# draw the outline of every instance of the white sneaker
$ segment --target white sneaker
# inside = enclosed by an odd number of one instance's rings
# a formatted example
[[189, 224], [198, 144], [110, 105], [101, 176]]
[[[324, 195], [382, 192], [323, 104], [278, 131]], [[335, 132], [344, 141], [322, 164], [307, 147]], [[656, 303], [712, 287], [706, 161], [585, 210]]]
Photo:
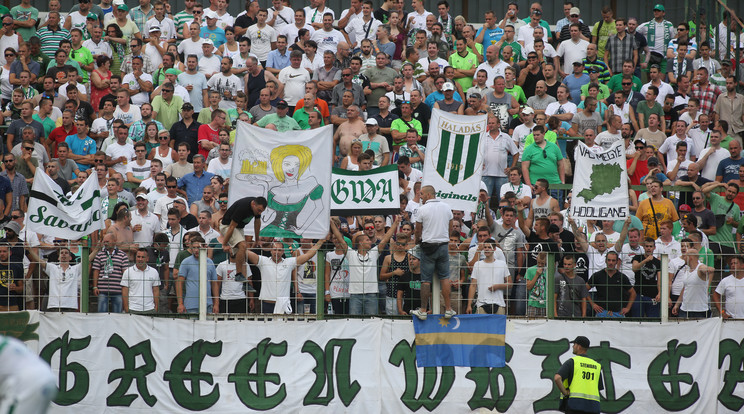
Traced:
[[412, 309], [411, 314], [416, 316], [419, 320], [426, 320], [428, 315], [427, 314], [424, 310], [423, 312], [419, 307], [419, 309], [413, 310]]
[[456, 315], [458, 313], [452, 309], [450, 309], [445, 311], [444, 316], [445, 319], [449, 319]]

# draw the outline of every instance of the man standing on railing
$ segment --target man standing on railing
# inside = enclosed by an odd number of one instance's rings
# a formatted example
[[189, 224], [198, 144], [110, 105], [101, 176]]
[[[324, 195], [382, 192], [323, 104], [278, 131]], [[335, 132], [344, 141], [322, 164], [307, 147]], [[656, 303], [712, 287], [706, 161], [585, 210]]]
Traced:
[[261, 227], [261, 215], [267, 205], [267, 200], [263, 197], [246, 197], [234, 202], [225, 213], [220, 224], [219, 229], [223, 236], [223, 245], [226, 252], [235, 254], [236, 270], [236, 278], [245, 275], [245, 271], [246, 253], [247, 245], [244, 233], [244, 227], [253, 220], [254, 232], [254, 240], [258, 239]]
[[445, 304], [445, 309], [444, 317], [448, 319], [457, 313], [451, 308], [449, 273], [449, 260], [448, 245], [450, 229], [450, 221], [453, 217], [452, 211], [448, 205], [440, 200], [436, 199], [436, 192], [434, 187], [428, 185], [421, 188], [421, 197], [424, 204], [419, 207], [416, 217], [415, 237], [417, 244], [421, 245], [422, 256], [421, 265], [422, 282], [421, 287], [421, 307], [410, 312], [421, 320], [427, 319], [427, 309], [431, 295], [431, 284], [435, 271], [441, 282], [441, 291]]

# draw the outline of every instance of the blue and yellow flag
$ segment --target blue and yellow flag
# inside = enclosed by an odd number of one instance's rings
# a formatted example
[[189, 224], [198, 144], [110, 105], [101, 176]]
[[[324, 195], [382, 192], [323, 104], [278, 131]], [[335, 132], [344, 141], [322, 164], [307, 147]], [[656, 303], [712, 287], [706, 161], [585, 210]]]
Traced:
[[423, 321], [413, 317], [414, 327], [417, 363], [418, 367], [457, 366], [472, 367], [505, 367], [505, 337], [506, 317], [502, 315], [493, 315], [480, 314], [476, 315], [458, 315], [446, 320], [442, 315], [431, 315]]

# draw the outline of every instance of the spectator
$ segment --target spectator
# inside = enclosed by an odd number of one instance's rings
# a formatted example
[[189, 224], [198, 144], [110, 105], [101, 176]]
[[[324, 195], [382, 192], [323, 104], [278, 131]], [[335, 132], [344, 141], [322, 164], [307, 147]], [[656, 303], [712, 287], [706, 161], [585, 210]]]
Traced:
[[554, 315], [559, 318], [575, 318], [587, 316], [586, 305], [589, 294], [586, 287], [586, 283], [581, 277], [577, 277], [575, 272], [576, 266], [576, 260], [574, 256], [570, 255], [563, 255], [559, 272], [555, 277], [554, 300]]
[[740, 256], [735, 256], [730, 258], [729, 265], [731, 274], [721, 280], [713, 293], [713, 301], [719, 313], [723, 319], [740, 319], [744, 318], [744, 309], [741, 308], [744, 304], [744, 287], [742, 284], [742, 278], [744, 278], [744, 274], [742, 266], [744, 263], [744, 259]]
[[642, 222], [644, 227], [644, 238], [650, 238], [655, 240], [658, 237], [660, 224], [664, 220], [671, 220], [672, 222], [680, 220], [675, 207], [671, 200], [663, 197], [662, 193], [663, 185], [659, 180], [654, 178], [648, 186], [650, 197], [640, 202], [637, 210], [636, 215]]
[[681, 271], [679, 275], [683, 287], [678, 299], [675, 302], [672, 313], [686, 319], [695, 318], [706, 318], [710, 316], [710, 307], [708, 301], [708, 288], [715, 269], [699, 262], [699, 256], [698, 251], [692, 248], [690, 239], [684, 239], [680, 242], [686, 247], [686, 251], [682, 257], [686, 265]]
[[[178, 304], [178, 313], [197, 313], [199, 310], [198, 300], [199, 282], [199, 257], [200, 251], [205, 243], [201, 236], [196, 235], [190, 242], [188, 249], [192, 255], [182, 261], [178, 273], [178, 277], [176, 280], [176, 289]], [[217, 278], [215, 266], [211, 259], [207, 258], [207, 279], [210, 283], [211, 293], [207, 295], [207, 313], [219, 313], [219, 293], [220, 287]]]

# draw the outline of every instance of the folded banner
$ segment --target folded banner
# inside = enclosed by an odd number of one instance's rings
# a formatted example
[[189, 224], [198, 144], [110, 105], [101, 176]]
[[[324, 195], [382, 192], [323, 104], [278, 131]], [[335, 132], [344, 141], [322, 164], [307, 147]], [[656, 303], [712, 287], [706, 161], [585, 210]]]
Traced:
[[350, 171], [338, 168], [333, 168], [331, 191], [331, 197], [332, 201], [331, 210], [332, 215], [348, 216], [362, 213], [367, 214], [398, 214], [400, 210], [400, 188], [398, 182], [398, 169], [396, 164], [365, 171]]
[[[312, 130], [281, 132], [255, 127], [243, 122], [238, 122], [232, 165], [231, 180], [228, 200], [230, 204], [244, 197], [265, 196], [269, 205], [262, 215], [262, 225], [261, 236], [299, 238], [324, 238], [329, 232], [332, 140], [332, 127], [328, 126]], [[245, 235], [253, 235], [253, 226], [245, 226]]]
[[630, 215], [629, 206], [628, 179], [625, 158], [624, 140], [617, 140], [610, 149], [603, 151], [596, 151], [588, 147], [582, 142], [578, 142], [575, 151], [575, 167], [570, 216], [583, 219], [622, 220]]
[[105, 218], [101, 213], [101, 200], [97, 177], [94, 173], [83, 183], [71, 197], [67, 197], [59, 185], [52, 180], [41, 168], [37, 168], [29, 198], [28, 209], [28, 228], [32, 231], [42, 234], [50, 234], [55, 237], [75, 240], [88, 235], [97, 230], [103, 229]]
[[456, 115], [433, 108], [431, 117], [426, 156], [424, 164], [422, 185], [430, 185], [434, 187], [437, 197], [445, 201], [453, 209], [475, 211], [479, 192], [483, 166], [484, 150], [484, 141], [480, 139], [487, 131], [487, 115], [471, 116]]
[[446, 319], [440, 315], [432, 315], [423, 321], [413, 317], [415, 337], [417, 366], [422, 367], [453, 366], [476, 367], [505, 367], [505, 343], [506, 315], [494, 315], [478, 314], [476, 315], [459, 315]]

